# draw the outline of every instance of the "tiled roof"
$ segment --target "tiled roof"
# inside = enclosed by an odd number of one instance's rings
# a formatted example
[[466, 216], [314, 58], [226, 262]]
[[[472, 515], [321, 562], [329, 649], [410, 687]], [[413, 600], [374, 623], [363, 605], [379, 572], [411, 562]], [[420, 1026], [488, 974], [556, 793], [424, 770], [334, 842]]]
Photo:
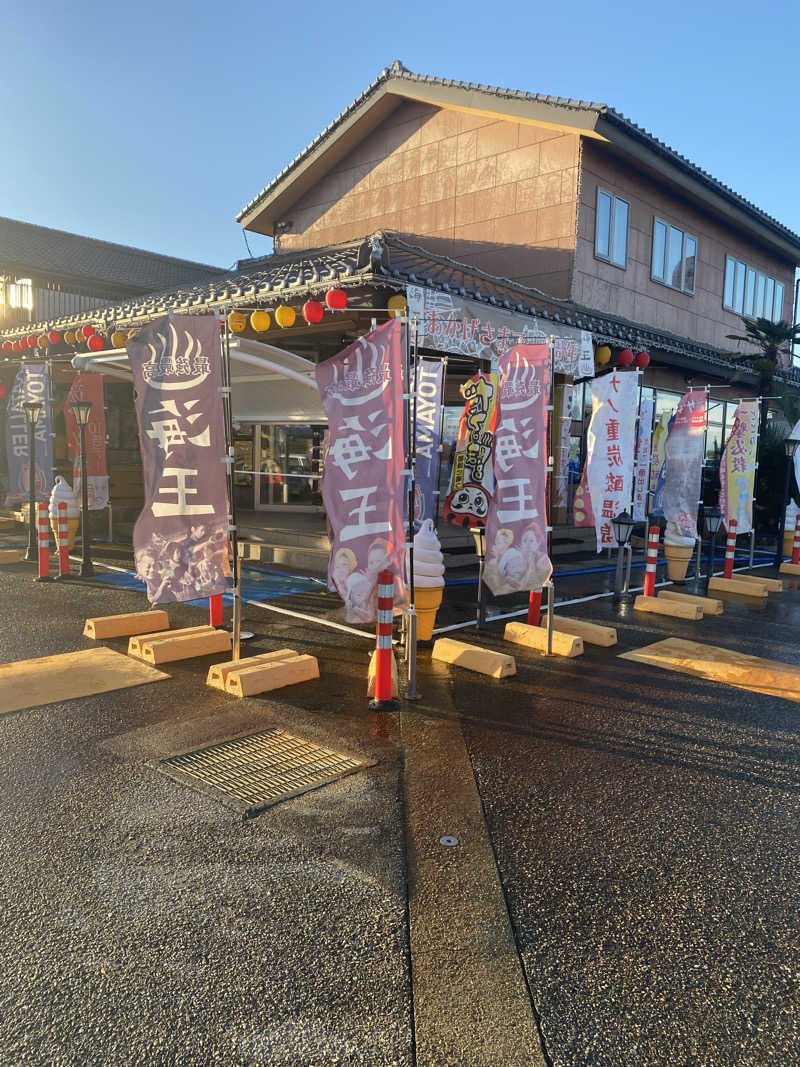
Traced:
[[3, 339], [55, 329], [63, 331], [90, 322], [106, 334], [116, 327], [131, 328], [171, 311], [203, 313], [239, 308], [272, 307], [285, 301], [295, 304], [310, 297], [320, 298], [334, 284], [346, 289], [385, 288], [405, 289], [407, 285], [425, 286], [465, 297], [491, 306], [590, 331], [595, 339], [612, 344], [656, 350], [676, 357], [677, 362], [693, 361], [730, 376], [732, 365], [719, 350], [687, 338], [651, 328], [555, 298], [537, 290], [434, 253], [394, 233], [378, 232], [358, 241], [301, 252], [293, 251], [239, 262], [237, 269], [210, 281], [100, 307], [93, 311], [46, 322], [20, 325], [0, 332]]
[[327, 139], [384, 83], [391, 79], [484, 93], [501, 99], [520, 100], [553, 106], [574, 111], [592, 112], [644, 144], [650, 149], [747, 213], [800, 248], [800, 237], [787, 227], [681, 154], [607, 104], [510, 89], [415, 73], [406, 69], [400, 60], [395, 60], [342, 112], [254, 198], [237, 215], [238, 222], [263, 200], [310, 154]]
[[0, 216], [0, 271], [9, 266], [16, 270], [27, 269], [57, 276], [68, 276], [93, 281], [105, 282], [116, 287], [151, 292], [219, 275], [223, 269], [126, 246], [6, 218]]

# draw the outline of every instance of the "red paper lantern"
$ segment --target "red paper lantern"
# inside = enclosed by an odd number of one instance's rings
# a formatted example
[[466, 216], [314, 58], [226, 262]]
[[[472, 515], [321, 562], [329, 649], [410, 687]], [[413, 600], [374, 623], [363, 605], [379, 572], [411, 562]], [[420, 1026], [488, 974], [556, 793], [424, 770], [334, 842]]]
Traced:
[[89, 338], [94, 335], [95, 331], [93, 326], [87, 324], [82, 327], [80, 331], [81, 335], [85, 338]]
[[342, 310], [347, 307], [348, 297], [346, 291], [340, 288], [332, 288], [326, 292], [325, 301], [327, 307], [333, 310]]
[[106, 346], [105, 340], [101, 335], [93, 334], [87, 340], [88, 348], [92, 351], [98, 351], [103, 350]]
[[302, 313], [303, 317], [308, 324], [318, 324], [323, 320], [324, 314], [324, 307], [319, 301], [310, 300], [305, 302], [302, 308]]
[[60, 343], [62, 340], [62, 335], [59, 331], [53, 330], [48, 333], [48, 338], [49, 342], [53, 344]]
[[634, 362], [636, 367], [643, 369], [649, 365], [650, 361], [650, 354], [644, 351], [641, 351], [636, 354]]
[[32, 348], [37, 346], [38, 342], [38, 335], [34, 333], [27, 336], [27, 345]]
[[630, 366], [634, 360], [634, 355], [632, 350], [626, 348], [619, 351], [617, 359], [618, 365], [622, 367]]
[[4, 383], [0, 382], [0, 398], [4, 397], [6, 393], [6, 388]]
[[22, 350], [27, 349], [28, 345], [28, 341], [27, 337], [21, 337], [16, 343], [18, 347], [17, 351], [18, 350]]
[[13, 343], [10, 341], [4, 341], [2, 344], [2, 352], [8, 352], [13, 350]]

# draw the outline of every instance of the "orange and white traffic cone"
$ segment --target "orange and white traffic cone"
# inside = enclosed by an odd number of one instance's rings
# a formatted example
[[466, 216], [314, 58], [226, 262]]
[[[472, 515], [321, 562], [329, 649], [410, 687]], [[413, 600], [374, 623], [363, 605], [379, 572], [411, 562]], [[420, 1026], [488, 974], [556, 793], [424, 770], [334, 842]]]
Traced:
[[48, 506], [46, 502], [39, 502], [37, 506], [38, 512], [38, 575], [35, 581], [51, 581], [50, 574], [50, 554], [49, 547], [50, 535], [48, 511]]
[[730, 519], [727, 537], [723, 578], [732, 580], [737, 534], [737, 519]]
[[655, 597], [655, 591], [657, 570], [660, 529], [656, 524], [649, 527], [648, 538], [648, 544], [646, 562], [646, 569], [644, 583], [643, 595], [647, 597]]
[[794, 535], [793, 548], [791, 560], [792, 564], [800, 564], [800, 513], [798, 513], [796, 520]]
[[393, 698], [393, 663], [392, 640], [394, 597], [394, 578], [391, 570], [382, 570], [378, 577], [377, 621], [376, 634], [376, 650], [374, 656], [375, 677], [374, 696], [369, 705], [370, 710], [394, 710], [400, 705]]

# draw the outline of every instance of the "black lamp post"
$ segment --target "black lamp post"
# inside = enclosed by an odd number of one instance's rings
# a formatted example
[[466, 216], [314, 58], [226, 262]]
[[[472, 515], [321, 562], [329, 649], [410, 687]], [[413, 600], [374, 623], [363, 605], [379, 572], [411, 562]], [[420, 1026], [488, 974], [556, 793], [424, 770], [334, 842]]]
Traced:
[[705, 513], [705, 525], [710, 538], [708, 576], [709, 580], [713, 575], [714, 567], [716, 538], [723, 521], [723, 516], [718, 506], [708, 509]]
[[90, 577], [95, 574], [91, 557], [91, 540], [89, 526], [88, 485], [86, 439], [86, 427], [89, 421], [93, 405], [91, 401], [75, 401], [70, 406], [80, 430], [81, 464], [81, 519], [82, 553], [80, 573], [80, 577]]
[[44, 405], [39, 401], [26, 401], [22, 405], [28, 425], [29, 481], [29, 533], [27, 550], [23, 560], [30, 562], [38, 562], [38, 541], [36, 495], [36, 452], [35, 429]]
[[785, 529], [785, 515], [788, 502], [794, 455], [800, 442], [800, 441], [790, 436], [783, 441], [786, 460], [785, 482], [779, 521], [778, 535], [774, 565], [777, 569], [783, 563], [783, 541]]
[[623, 592], [622, 570], [623, 550], [628, 546], [635, 523], [628, 511], [623, 511], [611, 522], [612, 530], [617, 543], [617, 559], [615, 579], [614, 599], [620, 601], [627, 597], [627, 589]]

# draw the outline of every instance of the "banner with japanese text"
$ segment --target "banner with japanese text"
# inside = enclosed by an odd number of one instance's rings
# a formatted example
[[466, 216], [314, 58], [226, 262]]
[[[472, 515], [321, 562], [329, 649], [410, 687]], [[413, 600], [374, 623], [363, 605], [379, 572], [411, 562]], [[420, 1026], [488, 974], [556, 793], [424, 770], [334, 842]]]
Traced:
[[652, 430], [654, 403], [654, 398], [651, 392], [641, 394], [637, 423], [634, 469], [634, 484], [632, 517], [637, 522], [646, 521], [648, 513], [647, 505], [652, 441]]
[[486, 534], [486, 558], [484, 580], [494, 595], [541, 589], [552, 573], [552, 565], [548, 555], [546, 495], [548, 377], [549, 373], [549, 347], [541, 344], [517, 346], [501, 358], [498, 409], [493, 452], [495, 490], [490, 502]]
[[452, 465], [449, 492], [443, 505], [443, 518], [447, 522], [467, 528], [485, 526], [493, 485], [492, 449], [496, 416], [499, 374], [479, 372], [460, 386], [460, 391], [466, 402], [465, 408], [460, 418]]
[[733, 428], [724, 449], [720, 464], [720, 493], [719, 504], [726, 530], [730, 528], [730, 520], [735, 519], [737, 523], [737, 534], [748, 533], [752, 530], [753, 503], [759, 419], [759, 405], [757, 400], [741, 402], [736, 409]]
[[76, 401], [91, 401], [92, 409], [85, 433], [86, 446], [88, 506], [90, 510], [98, 510], [109, 506], [109, 482], [106, 460], [106, 425], [104, 403], [103, 376], [95, 372], [77, 372], [70, 389], [64, 407], [64, 413], [68, 447], [71, 455], [73, 468], [73, 490], [78, 498], [81, 492], [81, 441], [80, 428], [70, 406]]
[[25, 362], [19, 368], [7, 403], [6, 442], [9, 481], [6, 502], [6, 506], [29, 500], [30, 479], [29, 426], [22, 404], [36, 401], [42, 403], [42, 409], [35, 427], [34, 436], [35, 491], [37, 501], [48, 501], [53, 484], [53, 436], [49, 365], [43, 362], [31, 363]]
[[569, 470], [570, 434], [572, 422], [574, 400], [576, 391], [574, 386], [567, 384], [556, 386], [554, 393], [554, 452], [553, 491], [551, 503], [553, 509], [552, 520], [553, 525], [566, 524], [569, 499]]
[[493, 368], [498, 366], [499, 358], [515, 346], [542, 343], [551, 335], [555, 337], [554, 354], [554, 371], [576, 378], [593, 377], [595, 368], [591, 332], [538, 318], [534, 315], [517, 313], [490, 306], [467, 298], [418, 286], [408, 286], [408, 314], [418, 320], [418, 347], [479, 359], [491, 360]]
[[634, 457], [635, 428], [638, 404], [638, 374], [615, 371], [592, 382], [592, 414], [587, 434], [587, 454], [586, 475], [595, 523], [598, 552], [605, 548], [616, 546], [611, 523], [618, 514], [628, 509], [631, 501]]
[[231, 574], [228, 533], [229, 509], [222, 388], [222, 358], [219, 325], [215, 317], [170, 314], [140, 329], [126, 344], [134, 382], [144, 485], [145, 504], [134, 528], [133, 539], [137, 575], [145, 582], [150, 603], [181, 602], [222, 593], [229, 588]]
[[695, 538], [697, 534], [697, 520], [705, 446], [706, 410], [706, 390], [691, 390], [682, 396], [672, 421], [665, 449], [665, 471], [661, 501], [664, 517], [681, 536]]
[[322, 494], [331, 532], [331, 551], [328, 570], [328, 588], [343, 597], [347, 621], [367, 623], [376, 618], [378, 573], [386, 567], [395, 574], [395, 598], [404, 597], [405, 516], [407, 505], [407, 485], [404, 470], [404, 423], [403, 394], [405, 326], [395, 318], [363, 336], [335, 356], [318, 364], [315, 378], [329, 423], [329, 445], [324, 471]]
[[427, 360], [422, 358], [417, 360], [415, 394], [416, 426], [416, 462], [414, 516], [414, 527], [417, 532], [426, 518], [432, 518], [435, 524], [437, 516], [437, 498], [441, 433], [441, 411], [444, 364], [442, 360]]

